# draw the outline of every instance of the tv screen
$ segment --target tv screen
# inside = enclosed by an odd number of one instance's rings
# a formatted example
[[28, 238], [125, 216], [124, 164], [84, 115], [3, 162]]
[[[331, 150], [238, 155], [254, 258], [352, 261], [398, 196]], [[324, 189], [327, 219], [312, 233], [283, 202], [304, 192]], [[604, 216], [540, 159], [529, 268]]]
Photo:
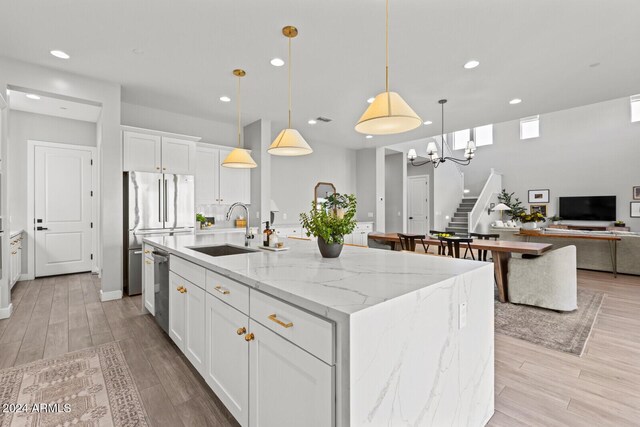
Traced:
[[605, 221], [612, 221], [616, 220], [616, 196], [587, 196], [583, 197], [559, 197], [559, 215], [564, 220], [582, 220]]

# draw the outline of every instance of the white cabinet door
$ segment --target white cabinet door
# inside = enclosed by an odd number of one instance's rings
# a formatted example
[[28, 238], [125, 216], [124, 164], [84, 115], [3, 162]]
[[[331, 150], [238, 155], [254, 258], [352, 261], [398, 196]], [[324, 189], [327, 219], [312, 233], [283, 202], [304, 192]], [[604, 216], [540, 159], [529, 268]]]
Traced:
[[344, 244], [350, 244], [350, 245], [354, 244], [354, 234], [349, 234], [344, 236]]
[[220, 150], [219, 155], [220, 166], [219, 171], [219, 182], [220, 186], [219, 197], [221, 204], [229, 205], [236, 202], [241, 202], [246, 204], [250, 204], [250, 169], [245, 169], [229, 168], [221, 166], [222, 162], [232, 150]]
[[320, 426], [324, 427], [333, 425], [333, 368], [325, 363], [254, 321], [250, 320], [249, 331], [254, 334], [254, 340], [249, 343], [250, 375], [249, 383], [250, 423], [251, 427], [264, 426], [295, 427], [302, 426], [309, 427]]
[[123, 171], [161, 172], [161, 140], [160, 136], [137, 133], [126, 131], [123, 134]]
[[184, 284], [186, 290], [183, 294], [184, 298], [185, 322], [184, 347], [184, 352], [187, 358], [202, 376], [205, 372], [205, 315], [206, 293], [203, 289], [187, 281]]
[[204, 147], [199, 144], [196, 150], [195, 169], [195, 201], [196, 205], [210, 205], [219, 203], [219, 170], [220, 166], [219, 157], [219, 150], [214, 148]]
[[211, 295], [207, 293], [206, 298], [206, 372], [204, 376], [207, 383], [239, 423], [243, 426], [248, 426], [249, 411], [248, 407], [249, 395], [248, 389], [249, 365], [248, 359], [249, 351], [245, 336], [248, 332], [248, 317], [244, 314]]
[[143, 256], [143, 269], [144, 303], [145, 308], [153, 315], [155, 315], [155, 308], [154, 304], [155, 300], [155, 286], [154, 267], [154, 263], [152, 259], [147, 256]]
[[190, 175], [194, 174], [195, 168], [195, 142], [182, 140], [168, 137], [162, 137], [162, 173], [173, 174]]
[[185, 285], [186, 281], [179, 276], [172, 272], [170, 272], [169, 293], [169, 335], [177, 346], [184, 352], [185, 322], [185, 301], [184, 294], [180, 291]]

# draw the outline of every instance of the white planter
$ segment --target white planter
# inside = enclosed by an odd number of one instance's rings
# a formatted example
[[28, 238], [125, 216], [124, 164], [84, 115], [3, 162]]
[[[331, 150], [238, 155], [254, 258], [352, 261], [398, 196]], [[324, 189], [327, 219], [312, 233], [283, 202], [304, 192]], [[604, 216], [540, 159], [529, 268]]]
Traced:
[[537, 229], [537, 222], [526, 222], [522, 224], [522, 229], [529, 230]]

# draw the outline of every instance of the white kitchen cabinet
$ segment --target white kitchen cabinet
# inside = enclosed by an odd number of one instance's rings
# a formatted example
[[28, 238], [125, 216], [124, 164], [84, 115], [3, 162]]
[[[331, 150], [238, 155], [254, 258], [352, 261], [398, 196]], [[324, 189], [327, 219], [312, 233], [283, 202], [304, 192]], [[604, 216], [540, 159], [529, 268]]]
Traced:
[[144, 297], [144, 305], [147, 310], [153, 315], [155, 315], [155, 287], [154, 266], [154, 262], [150, 254], [144, 254], [143, 261], [143, 275]]
[[157, 135], [138, 133], [137, 132], [123, 131], [123, 170], [128, 171], [154, 172], [159, 173], [162, 171], [162, 144], [161, 137]]
[[185, 299], [184, 305], [185, 311], [185, 329], [184, 352], [187, 358], [202, 376], [205, 372], [205, 340], [206, 336], [205, 331], [205, 317], [206, 293], [203, 289], [185, 280], [185, 285], [186, 291], [182, 294]]
[[11, 289], [19, 279], [21, 274], [22, 268], [22, 232], [10, 238], [10, 242], [9, 273], [9, 283]]
[[372, 223], [358, 223], [352, 233], [344, 236], [345, 244], [361, 246], [368, 246], [368, 235], [373, 229]]
[[183, 289], [186, 281], [182, 278], [174, 273], [170, 271], [169, 290], [169, 335], [177, 346], [184, 352], [184, 345], [186, 325], [185, 308], [185, 299], [183, 296]]
[[195, 171], [195, 155], [196, 157], [195, 143], [191, 141], [168, 137], [162, 137], [162, 173], [171, 174], [192, 175]]
[[249, 354], [248, 343], [245, 339], [249, 325], [248, 316], [235, 309], [214, 296], [206, 294], [206, 371], [204, 377], [207, 383], [239, 423], [243, 426], [247, 426], [249, 417], [249, 392], [248, 388], [249, 376], [249, 365], [248, 360]]
[[203, 144], [199, 144], [196, 151], [195, 170], [195, 205], [208, 205], [219, 204], [219, 177], [218, 173], [219, 167], [219, 150], [214, 148], [203, 146]]
[[210, 205], [214, 204], [229, 205], [238, 202], [249, 204], [251, 200], [250, 185], [250, 169], [223, 168], [222, 163], [231, 150], [221, 149], [205, 144], [198, 144], [196, 151], [195, 174], [196, 198], [196, 205]]
[[250, 319], [249, 328], [254, 337], [249, 346], [249, 386], [250, 416], [249, 423], [252, 427], [265, 426], [294, 427], [333, 426], [333, 406], [334, 398], [332, 386], [333, 368], [255, 321]]

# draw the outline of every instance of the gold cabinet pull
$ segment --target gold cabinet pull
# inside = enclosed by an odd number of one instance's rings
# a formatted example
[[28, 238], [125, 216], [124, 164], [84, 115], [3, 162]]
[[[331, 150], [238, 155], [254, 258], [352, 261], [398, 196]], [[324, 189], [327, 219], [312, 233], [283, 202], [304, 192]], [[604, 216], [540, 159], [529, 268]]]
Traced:
[[255, 339], [253, 338], [255, 338], [253, 333], [248, 333], [250, 334], [245, 335], [245, 341], [249, 342], [253, 340]]
[[179, 292], [181, 292], [182, 288], [182, 286], [179, 286], [175, 289]]
[[289, 328], [293, 327], [293, 323], [292, 322], [286, 323], [278, 319], [277, 320], [277, 315], [274, 313], [267, 317], [271, 320], [276, 323], [285, 328]]
[[13, 255], [17, 254], [17, 251], [13, 251], [13, 252], [10, 253], [13, 254], [15, 254]]
[[147, 264], [151, 264], [153, 263], [148, 260], [145, 260], [145, 263]]
[[226, 295], [230, 294], [230, 292], [229, 290], [224, 288], [220, 285], [216, 285], [214, 289], [220, 293], [224, 295]]
[[187, 287], [186, 289], [183, 285], [181, 292], [182, 293], [187, 293]]
[[151, 252], [149, 250], [145, 250], [144, 252], [145, 254], [149, 254]]
[[237, 329], [237, 335], [242, 335], [246, 333], [246, 328], [244, 327], [242, 327]]

